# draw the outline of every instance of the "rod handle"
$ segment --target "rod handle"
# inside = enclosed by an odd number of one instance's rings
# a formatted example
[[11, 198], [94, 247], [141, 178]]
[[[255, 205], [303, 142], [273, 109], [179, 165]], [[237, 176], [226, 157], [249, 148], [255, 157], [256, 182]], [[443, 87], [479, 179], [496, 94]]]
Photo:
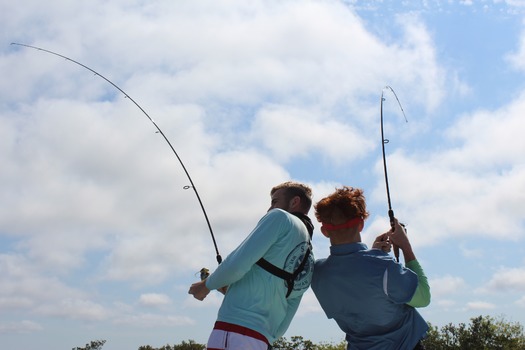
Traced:
[[[389, 209], [388, 214], [390, 220], [390, 224], [393, 231], [395, 231], [395, 224], [394, 213], [392, 209]], [[393, 244], [394, 255], [397, 262], [399, 262], [399, 248], [397, 245]]]

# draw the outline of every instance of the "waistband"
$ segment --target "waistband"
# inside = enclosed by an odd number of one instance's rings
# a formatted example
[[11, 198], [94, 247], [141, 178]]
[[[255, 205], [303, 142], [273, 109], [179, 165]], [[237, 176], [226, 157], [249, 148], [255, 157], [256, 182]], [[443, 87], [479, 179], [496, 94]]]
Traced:
[[248, 328], [242, 326], [229, 323], [220, 321], [216, 321], [214, 327], [214, 329], [232, 332], [247, 336], [257, 339], [264, 342], [269, 345], [269, 343], [265, 336], [264, 336], [258, 332]]

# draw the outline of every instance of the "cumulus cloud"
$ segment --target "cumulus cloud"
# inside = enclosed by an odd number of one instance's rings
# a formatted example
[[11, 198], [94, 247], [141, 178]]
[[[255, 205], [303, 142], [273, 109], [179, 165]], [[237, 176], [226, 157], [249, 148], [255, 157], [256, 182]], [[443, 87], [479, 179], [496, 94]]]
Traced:
[[467, 310], [479, 311], [483, 311], [495, 309], [496, 305], [492, 303], [483, 301], [471, 301], [473, 302], [468, 302], [466, 306]]
[[457, 301], [452, 299], [440, 299], [432, 301], [433, 304], [436, 304], [441, 308], [449, 309], [454, 307], [457, 305]]
[[432, 297], [438, 298], [439, 299], [443, 297], [457, 293], [466, 289], [467, 285], [463, 278], [456, 276], [446, 275], [442, 277], [432, 278], [429, 281], [431, 288]]
[[[506, 57], [507, 62], [509, 62], [514, 69], [524, 71], [525, 69], [525, 65], [524, 61], [525, 57], [525, 36], [521, 35], [520, 39], [521, 39], [517, 48], [516, 51], [508, 53]], [[522, 31], [525, 32], [524, 28]]]
[[137, 327], [153, 328], [156, 327], [170, 327], [188, 325], [194, 325], [195, 321], [189, 317], [185, 316], [166, 315], [162, 315], [149, 313], [145, 313], [141, 314], [135, 314], [122, 316], [115, 319], [114, 322], [116, 324]]
[[0, 254], [0, 288], [0, 308], [4, 310], [15, 309], [28, 310], [36, 308], [43, 305], [47, 305], [56, 303], [63, 299], [76, 299], [85, 297], [85, 293], [75, 287], [69, 285], [55, 276], [50, 276], [46, 269], [42, 270], [35, 262], [22, 255], [14, 254]]
[[475, 259], [482, 258], [484, 254], [484, 250], [479, 248], [475, 248], [469, 247], [465, 244], [463, 244], [460, 246], [462, 254], [465, 256], [465, 257]]
[[517, 305], [522, 308], [525, 308], [525, 296], [522, 297], [516, 301], [516, 305]]
[[28, 320], [24, 320], [17, 322], [10, 322], [6, 323], [2, 322], [0, 324], [0, 334], [4, 334], [21, 333], [23, 334], [37, 332], [43, 330], [43, 327], [39, 323]]
[[500, 268], [495, 272], [490, 280], [485, 287], [487, 291], [495, 292], [517, 291], [521, 292], [525, 291], [525, 268], [521, 267], [519, 268]]
[[110, 312], [105, 307], [90, 300], [76, 299], [66, 299], [53, 304], [49, 304], [36, 307], [36, 312], [43, 315], [77, 320], [90, 321], [101, 321], [106, 319], [110, 316]]
[[159, 293], [146, 293], [148, 294], [144, 294], [140, 295], [139, 300], [139, 304], [144, 306], [151, 307], [158, 307], [172, 303], [171, 299], [167, 295]]
[[274, 106], [261, 111], [256, 117], [254, 128], [255, 137], [262, 142], [264, 146], [272, 152], [273, 157], [285, 162], [293, 158], [310, 156], [314, 154], [325, 159], [326, 161], [340, 165], [361, 157], [373, 148], [373, 143], [356, 129], [345, 123], [332, 120], [320, 112], [302, 110], [300, 109]]

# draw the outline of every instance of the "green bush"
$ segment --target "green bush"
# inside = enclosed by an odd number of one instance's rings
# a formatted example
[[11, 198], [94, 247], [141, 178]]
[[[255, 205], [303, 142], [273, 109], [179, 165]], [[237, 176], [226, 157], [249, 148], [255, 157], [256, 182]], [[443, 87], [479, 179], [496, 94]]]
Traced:
[[461, 323], [457, 326], [450, 323], [440, 329], [434, 326], [429, 323], [430, 329], [427, 337], [423, 342], [427, 350], [465, 350], [469, 349], [484, 350], [521, 350], [525, 349], [525, 338], [523, 326], [518, 323], [513, 323], [505, 321], [503, 317], [495, 318], [488, 316], [479, 316], [471, 319], [471, 323], [468, 325]]
[[105, 344], [106, 340], [94, 340], [96, 341], [91, 341], [90, 343], [85, 345], [85, 347], [77, 347], [71, 349], [73, 350], [98, 350], [102, 349], [103, 345]]
[[166, 345], [160, 348], [154, 348], [148, 345], [139, 347], [138, 350], [204, 350], [206, 349], [206, 345], [196, 343], [195, 341], [191, 340], [187, 341], [189, 342], [184, 341], [183, 340], [181, 344], [175, 345], [169, 346], [171, 345]]

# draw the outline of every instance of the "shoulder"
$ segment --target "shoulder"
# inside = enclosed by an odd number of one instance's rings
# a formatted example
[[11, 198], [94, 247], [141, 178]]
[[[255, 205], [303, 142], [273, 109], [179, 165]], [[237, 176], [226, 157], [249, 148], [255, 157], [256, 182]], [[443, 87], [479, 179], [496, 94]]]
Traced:
[[268, 233], [270, 232], [272, 236], [277, 237], [281, 234], [290, 230], [293, 225], [291, 219], [289, 218], [290, 214], [283, 210], [279, 209], [272, 209], [265, 214], [259, 221], [257, 225], [251, 234], [256, 236], [261, 234], [264, 236], [264, 240], [268, 239]]
[[315, 267], [320, 267], [324, 265], [325, 264], [327, 259], [326, 258], [322, 258], [320, 259], [316, 259], [315, 262]]
[[277, 208], [275, 208], [270, 210], [266, 213], [265, 217], [280, 218], [285, 218], [289, 216], [290, 216], [290, 214], [284, 210]]
[[389, 253], [382, 251], [381, 249], [371, 248], [372, 249], [368, 249], [360, 251], [360, 253], [364, 256], [370, 257], [371, 258], [375, 258], [381, 260], [390, 261], [394, 262], [393, 258], [392, 257]]
[[289, 220], [287, 218], [289, 214], [285, 211], [280, 209], [273, 209], [269, 211], [260, 219], [258, 224], [259, 226], [264, 225], [272, 225], [276, 223], [280, 224], [285, 222]]
[[315, 279], [320, 279], [332, 270], [333, 270], [334, 265], [330, 263], [330, 260], [326, 258], [322, 258], [320, 259], [316, 259], [314, 263], [314, 269], [313, 273], [315, 277]]
[[292, 225], [294, 222], [294, 216], [286, 211], [281, 209], [276, 208], [269, 211], [265, 214], [261, 220], [267, 222], [275, 224], [284, 225]]

